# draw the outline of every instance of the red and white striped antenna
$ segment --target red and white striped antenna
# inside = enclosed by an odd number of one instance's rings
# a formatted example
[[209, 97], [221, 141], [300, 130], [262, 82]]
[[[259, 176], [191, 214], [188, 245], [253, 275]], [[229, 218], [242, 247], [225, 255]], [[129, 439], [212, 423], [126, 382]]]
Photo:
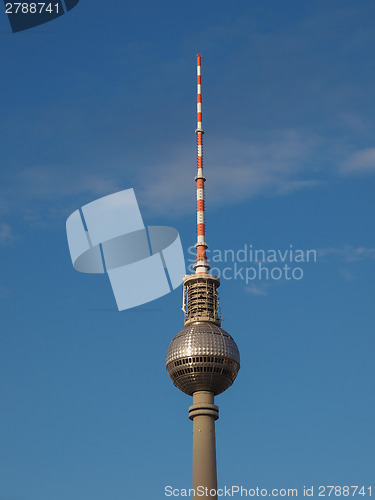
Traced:
[[206, 252], [207, 244], [205, 241], [205, 219], [204, 184], [206, 179], [203, 174], [203, 137], [204, 131], [202, 127], [202, 104], [201, 81], [201, 56], [199, 53], [197, 56], [197, 127], [195, 131], [197, 138], [197, 150], [198, 170], [196, 178], [195, 176], [197, 191], [197, 242], [195, 246], [197, 250], [196, 262], [194, 266], [196, 274], [206, 274], [210, 268], [207, 259]]

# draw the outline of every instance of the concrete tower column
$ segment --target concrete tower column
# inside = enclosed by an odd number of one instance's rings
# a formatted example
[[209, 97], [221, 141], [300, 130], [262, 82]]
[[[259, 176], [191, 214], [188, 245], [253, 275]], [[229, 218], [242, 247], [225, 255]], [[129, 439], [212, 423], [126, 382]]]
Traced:
[[189, 417], [193, 422], [193, 487], [195, 490], [199, 487], [207, 488], [207, 495], [200, 497], [212, 500], [218, 497], [209, 495], [211, 489], [217, 491], [216, 449], [215, 438], [215, 422], [219, 417], [219, 409], [214, 403], [214, 393], [207, 391], [198, 391], [193, 393], [193, 405], [189, 407]]

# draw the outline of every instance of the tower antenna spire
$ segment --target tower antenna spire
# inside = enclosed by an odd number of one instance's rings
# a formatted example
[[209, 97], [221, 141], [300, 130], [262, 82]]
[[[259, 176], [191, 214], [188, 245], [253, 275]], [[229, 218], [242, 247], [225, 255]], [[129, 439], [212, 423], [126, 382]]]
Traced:
[[204, 184], [206, 180], [203, 174], [203, 137], [204, 131], [202, 127], [202, 103], [201, 80], [201, 55], [197, 53], [197, 127], [195, 132], [197, 136], [197, 163], [198, 167], [197, 176], [195, 177], [197, 192], [197, 242], [195, 246], [197, 250], [196, 261], [195, 265], [193, 266], [196, 274], [206, 274], [210, 268], [210, 267], [207, 261], [206, 250], [208, 245], [205, 241], [205, 212], [204, 189]]

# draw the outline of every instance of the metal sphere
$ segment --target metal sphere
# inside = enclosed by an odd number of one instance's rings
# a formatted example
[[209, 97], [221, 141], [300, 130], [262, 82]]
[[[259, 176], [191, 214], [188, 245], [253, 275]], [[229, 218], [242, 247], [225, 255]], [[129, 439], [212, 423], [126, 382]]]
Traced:
[[188, 325], [175, 336], [169, 346], [167, 353], [166, 364], [167, 370], [174, 384], [182, 391], [190, 395], [197, 391], [211, 391], [216, 395], [221, 393], [231, 386], [237, 375], [240, 367], [240, 358], [237, 346], [232, 337], [223, 329], [212, 322], [198, 322]]

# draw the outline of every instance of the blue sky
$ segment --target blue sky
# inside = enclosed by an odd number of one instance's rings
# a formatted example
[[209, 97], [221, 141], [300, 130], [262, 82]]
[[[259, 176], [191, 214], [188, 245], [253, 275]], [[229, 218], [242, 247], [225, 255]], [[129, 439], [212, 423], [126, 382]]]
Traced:
[[278, 1], [105, 2], [81, 0], [78, 6], [59, 19], [29, 31], [12, 34], [5, 14], [0, 15], [2, 111], [0, 117], [0, 250], [3, 263], [0, 278], [1, 336], [0, 498], [12, 500], [89, 500], [163, 498], [166, 484], [188, 489], [191, 482], [192, 425], [187, 416], [191, 399], [174, 388], [165, 370], [165, 353], [172, 338], [183, 326], [181, 288], [154, 302], [118, 313], [108, 280], [104, 276], [79, 274], [72, 268], [65, 233], [65, 219], [80, 206], [121, 189], [134, 187], [146, 225], [172, 225], [179, 230], [186, 255], [195, 238], [195, 55], [202, 52], [204, 143], [207, 211], [207, 240], [212, 250], [240, 249], [253, 244], [253, 249], [316, 249], [318, 262], [302, 263], [303, 280], [221, 280], [222, 325], [235, 338], [241, 352], [241, 370], [233, 388], [216, 398], [222, 415], [216, 425], [219, 486], [238, 484], [248, 488], [301, 488], [305, 485], [372, 485], [374, 495], [374, 299], [375, 239], [374, 235], [375, 123], [374, 3], [370, 1]]

